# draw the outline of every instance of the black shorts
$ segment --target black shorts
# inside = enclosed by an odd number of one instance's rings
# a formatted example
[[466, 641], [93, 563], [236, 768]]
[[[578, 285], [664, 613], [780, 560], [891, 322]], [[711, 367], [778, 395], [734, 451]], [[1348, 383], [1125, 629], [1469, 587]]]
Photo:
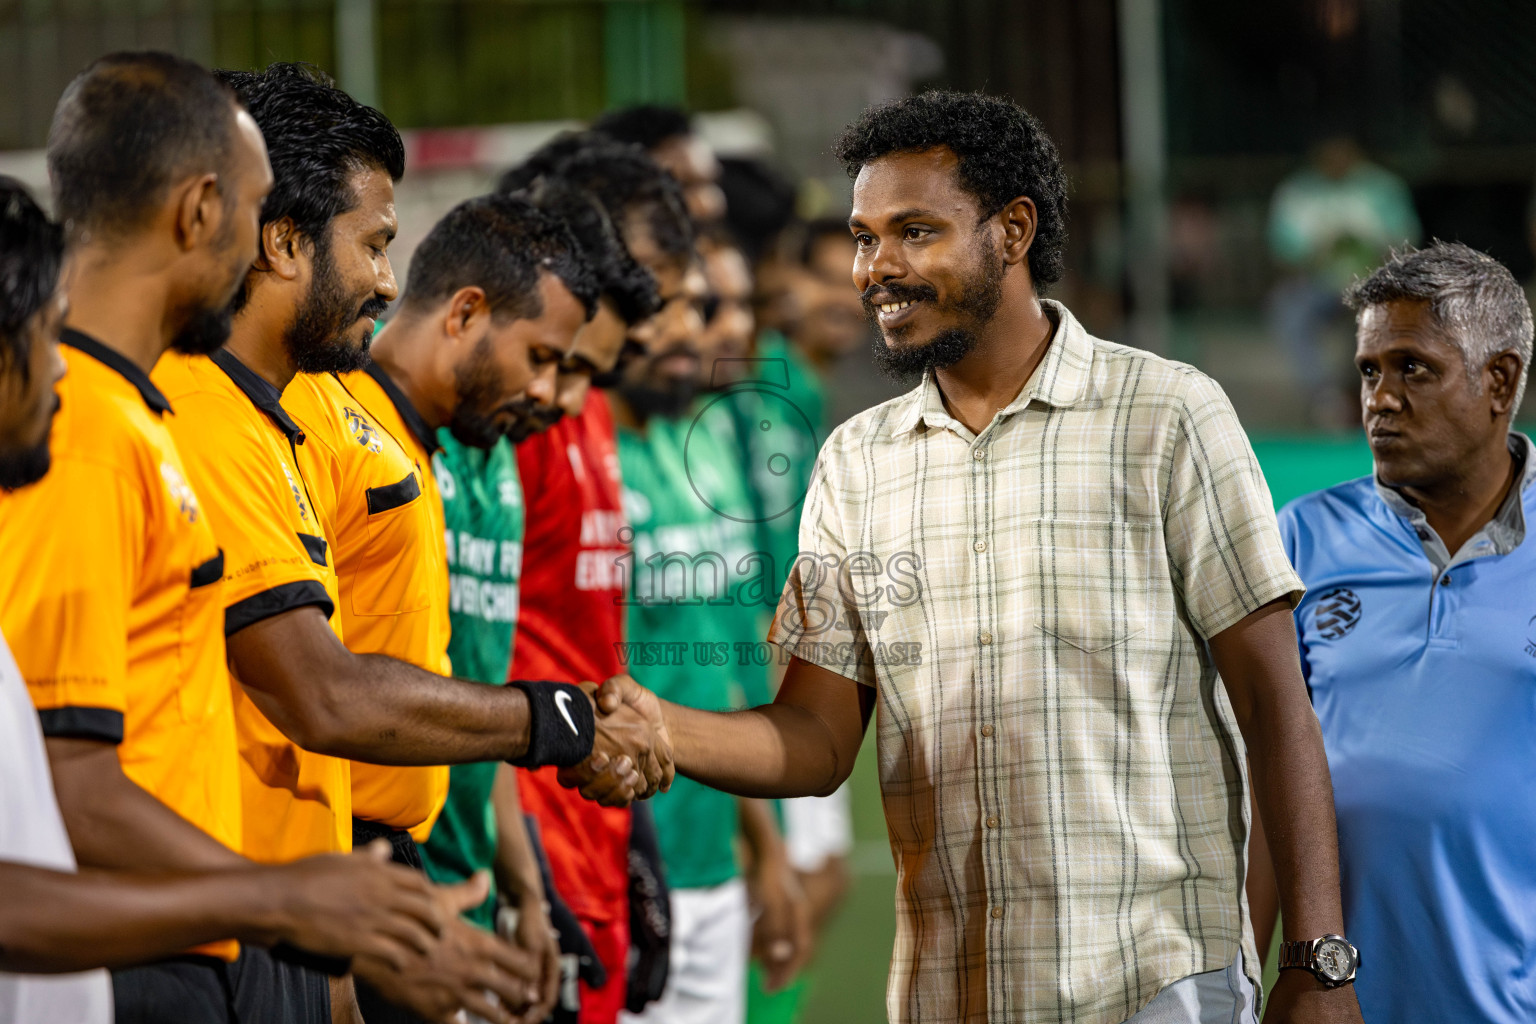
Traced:
[[360, 848], [379, 838], [387, 839], [392, 846], [392, 862], [421, 871], [425, 870], [419, 847], [408, 831], [394, 828], [377, 822], [353, 818], [353, 843], [354, 849]]
[[242, 956], [228, 967], [238, 1024], [331, 1024], [330, 976], [310, 967], [280, 959], [260, 947], [242, 946]]
[[246, 945], [233, 965], [209, 956], [185, 955], [112, 972], [116, 1024], [330, 1024], [330, 996], [327, 976], [310, 969], [274, 960], [265, 949]]
[[[353, 837], [354, 849], [380, 838], [386, 838], [391, 844], [393, 862], [420, 871], [424, 869], [419, 847], [407, 831], [397, 829], [375, 822], [353, 818]], [[361, 978], [356, 978], [356, 994], [364, 1020], [371, 1024], [428, 1024], [423, 1019], [388, 1001]]]
[[240, 1024], [234, 1013], [233, 994], [226, 963], [215, 958], [197, 955], [186, 955], [111, 972], [116, 1024]]

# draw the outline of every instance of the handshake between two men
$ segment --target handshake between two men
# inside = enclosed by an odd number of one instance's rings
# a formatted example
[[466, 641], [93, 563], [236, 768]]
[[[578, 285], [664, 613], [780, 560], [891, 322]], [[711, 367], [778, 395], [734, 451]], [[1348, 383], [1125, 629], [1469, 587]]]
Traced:
[[[832, 794], [848, 777], [875, 707], [875, 690], [820, 666], [793, 657], [771, 704], [729, 713], [703, 710], [663, 701], [628, 675], [614, 675], [599, 686], [583, 683], [580, 714], [593, 716], [584, 726], [593, 741], [578, 754], [562, 760], [550, 757], [539, 737], [530, 737], [529, 758], [543, 757], [542, 764], [558, 764], [560, 783], [605, 806], [620, 806], [668, 789], [677, 769], [702, 784], [741, 797], [779, 799]], [[548, 722], [554, 715], [533, 714], [534, 722]], [[548, 725], [535, 725], [533, 732], [550, 733]]]
[[[606, 807], [625, 806], [638, 799], [646, 799], [670, 788], [675, 772], [673, 749], [658, 699], [627, 675], [619, 675], [600, 685], [584, 683], [580, 688], [590, 698], [592, 717], [590, 753], [578, 762], [560, 767], [559, 778], [561, 784]], [[537, 756], [538, 737], [530, 735], [530, 761]], [[562, 712], [575, 704], [561, 699], [564, 695], [556, 691], [554, 699], [560, 702]], [[573, 734], [580, 731], [573, 719], [569, 721]], [[539, 700], [529, 689], [530, 702]]]

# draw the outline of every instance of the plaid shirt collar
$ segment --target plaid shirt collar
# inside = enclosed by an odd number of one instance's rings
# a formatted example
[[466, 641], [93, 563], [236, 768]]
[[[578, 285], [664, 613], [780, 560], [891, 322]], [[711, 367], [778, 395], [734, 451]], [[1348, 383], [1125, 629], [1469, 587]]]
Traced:
[[[1088, 392], [1094, 349], [1093, 340], [1066, 307], [1054, 300], [1042, 299], [1041, 303], [1046, 315], [1056, 326], [1043, 358], [1030, 379], [1015, 398], [996, 415], [998, 420], [1023, 410], [1034, 400], [1056, 408], [1070, 408], [1085, 398]], [[904, 398], [905, 405], [892, 419], [892, 437], [914, 433], [920, 426], [937, 429], [950, 429], [967, 436], [970, 432], [947, 412], [934, 372], [930, 370], [925, 373], [922, 383]]]

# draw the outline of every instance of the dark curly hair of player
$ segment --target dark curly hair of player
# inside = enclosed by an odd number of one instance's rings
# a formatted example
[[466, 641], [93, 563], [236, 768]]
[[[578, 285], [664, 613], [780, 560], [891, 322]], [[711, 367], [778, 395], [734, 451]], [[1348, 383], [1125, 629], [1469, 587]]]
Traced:
[[0, 176], [0, 365], [18, 373], [24, 382], [28, 379], [30, 367], [28, 325], [53, 297], [57, 288], [65, 249], [63, 230], [49, 219], [20, 182], [7, 176]]
[[589, 316], [595, 309], [599, 289], [592, 268], [566, 223], [555, 213], [539, 208], [525, 195], [490, 194], [473, 198], [457, 205], [435, 225], [414, 252], [402, 301], [402, 312], [428, 308], [453, 296], [461, 287], [480, 287], [485, 293], [487, 303], [496, 319], [537, 318], [543, 311], [538, 285], [540, 271], [552, 272], [582, 304]]
[[638, 144], [650, 151], [670, 139], [691, 135], [693, 130], [688, 114], [679, 108], [659, 105], [637, 105], [607, 112], [592, 123], [591, 130], [595, 133], [625, 143]]
[[600, 293], [612, 302], [615, 310], [626, 323], [632, 325], [648, 318], [660, 309], [661, 301], [653, 278], [634, 259], [622, 243], [608, 213], [594, 197], [559, 177], [546, 177], [536, 181], [527, 193], [537, 205], [563, 221], [575, 239], [581, 257], [592, 270], [598, 282]]
[[541, 178], [555, 176], [591, 194], [603, 207], [612, 222], [622, 230], [625, 219], [636, 210], [642, 212], [661, 252], [675, 258], [692, 258], [693, 232], [679, 184], [636, 144], [620, 143], [594, 133], [564, 133], [536, 151], [522, 164], [503, 174], [497, 191], [509, 192], [528, 187]]
[[[328, 245], [330, 221], [354, 207], [358, 199], [350, 180], [360, 170], [379, 169], [398, 182], [404, 173], [405, 156], [402, 138], [389, 120], [376, 109], [363, 105], [338, 88], [327, 74], [308, 64], [280, 62], [258, 72], [219, 70], [214, 74], [232, 89], [263, 132], [275, 182], [262, 207], [262, 225], [287, 217], [322, 254]], [[247, 292], [243, 287], [236, 308], [243, 306]]]
[[659, 249], [671, 258], [692, 260], [693, 233], [679, 184], [636, 145], [621, 143], [587, 132], [561, 134], [536, 151], [523, 163], [506, 172], [499, 181], [498, 192], [530, 191], [541, 205], [559, 209], [591, 256], [608, 293], [627, 322], [634, 323], [654, 313], [660, 303], [652, 276], [638, 265], [622, 241], [621, 226], [632, 213], [643, 217]]
[[1034, 202], [1037, 212], [1036, 234], [1027, 256], [1031, 277], [1037, 289], [1058, 281], [1064, 274], [1068, 182], [1056, 147], [1037, 119], [1011, 100], [975, 93], [932, 91], [869, 108], [840, 134], [832, 150], [852, 178], [869, 162], [892, 153], [947, 147], [959, 158], [958, 173], [960, 187], [976, 198], [984, 218], [996, 214], [1014, 199], [1024, 195]]

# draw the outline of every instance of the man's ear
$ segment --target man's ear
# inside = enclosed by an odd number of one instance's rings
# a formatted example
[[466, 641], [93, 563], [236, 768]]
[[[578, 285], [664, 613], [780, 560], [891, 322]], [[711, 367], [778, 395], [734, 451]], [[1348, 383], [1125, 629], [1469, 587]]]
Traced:
[[175, 221], [174, 225], [177, 241], [183, 251], [189, 251], [207, 243], [217, 235], [222, 225], [225, 211], [217, 174], [208, 173], [185, 180], [174, 193]]
[[1511, 351], [1506, 351], [1494, 357], [1485, 369], [1492, 413], [1496, 418], [1511, 413], [1519, 385], [1523, 364], [1519, 355]]
[[455, 340], [470, 338], [478, 340], [479, 332], [478, 328], [483, 320], [489, 318], [491, 312], [485, 292], [477, 286], [466, 286], [456, 291], [445, 305], [443, 315], [443, 327], [445, 336]]
[[302, 264], [307, 262], [310, 254], [305, 248], [305, 239], [290, 217], [283, 217], [262, 225], [259, 252], [253, 267], [257, 269], [274, 273], [283, 280], [295, 280], [300, 276]]
[[1035, 235], [1037, 224], [1037, 210], [1033, 200], [1025, 196], [1020, 196], [1009, 202], [999, 214], [1004, 228], [1003, 255], [1005, 264], [1015, 265], [1025, 261]]

